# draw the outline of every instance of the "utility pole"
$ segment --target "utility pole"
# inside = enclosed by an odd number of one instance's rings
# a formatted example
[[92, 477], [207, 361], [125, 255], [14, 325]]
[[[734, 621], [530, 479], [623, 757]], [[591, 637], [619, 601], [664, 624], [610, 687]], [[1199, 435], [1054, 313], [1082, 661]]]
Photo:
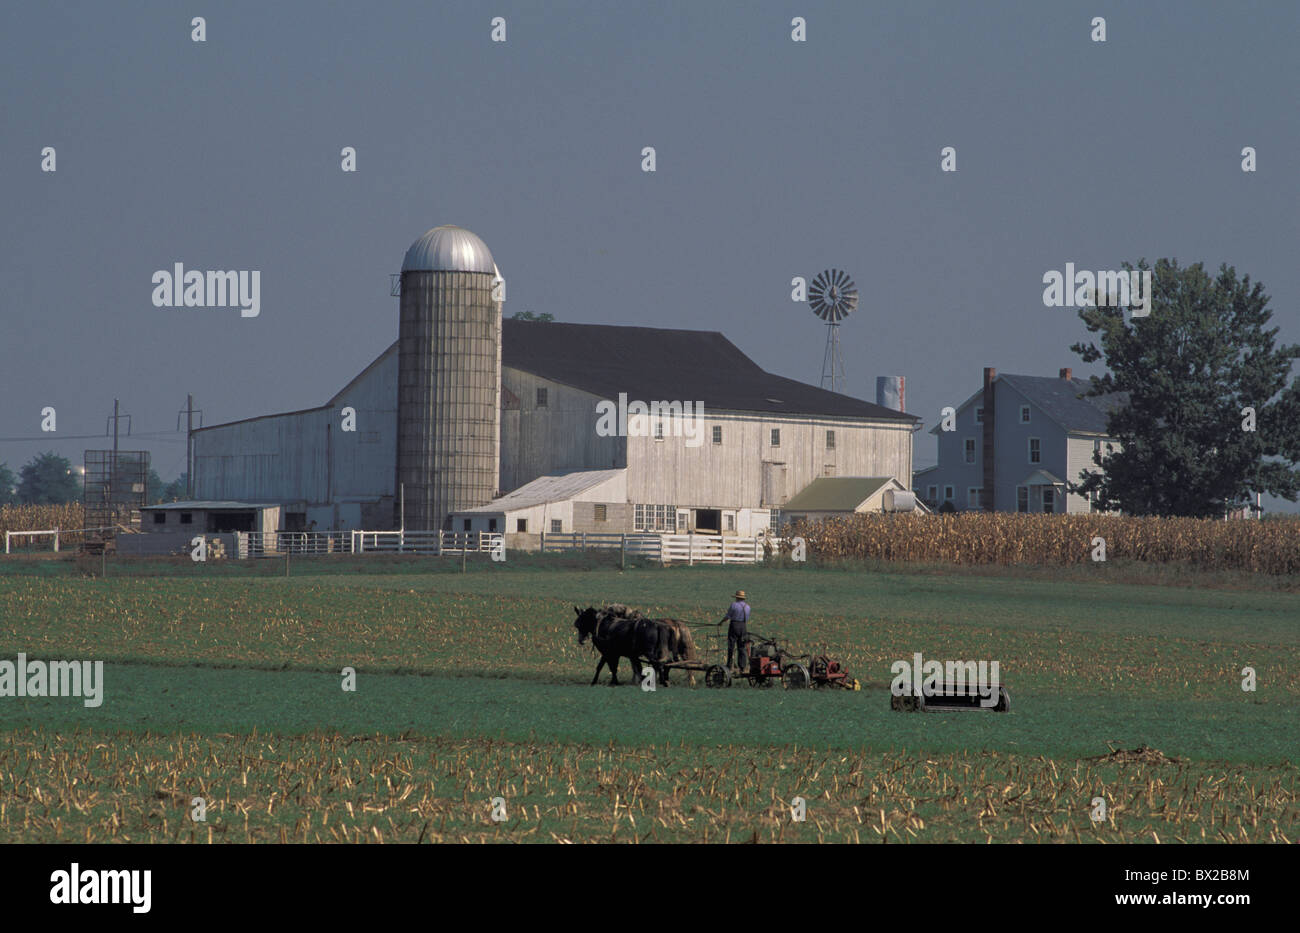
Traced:
[[128, 421], [128, 435], [131, 430], [130, 424], [131, 416], [121, 414], [119, 400], [115, 398], [114, 403], [114, 412], [110, 419], [113, 425], [113, 451], [109, 471], [106, 493], [106, 501], [110, 503], [114, 501], [114, 496], [118, 470], [119, 428], [120, 420], [124, 418]]
[[186, 499], [191, 501], [194, 497], [193, 433], [194, 427], [193, 422], [196, 412], [200, 417], [200, 428], [202, 424], [202, 410], [193, 408], [193, 394], [187, 394], [187, 406], [178, 413], [178, 431], [180, 415], [186, 415]]

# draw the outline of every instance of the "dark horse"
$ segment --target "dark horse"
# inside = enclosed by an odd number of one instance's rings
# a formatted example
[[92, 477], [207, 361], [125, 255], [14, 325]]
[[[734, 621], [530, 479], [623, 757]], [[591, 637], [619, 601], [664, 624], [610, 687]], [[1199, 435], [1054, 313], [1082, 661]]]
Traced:
[[576, 619], [574, 625], [577, 630], [579, 644], [585, 644], [589, 637], [601, 656], [591, 683], [597, 684], [601, 669], [607, 665], [611, 672], [611, 686], [618, 686], [617, 670], [620, 658], [628, 657], [638, 684], [642, 679], [641, 658], [647, 658], [656, 672], [657, 680], [662, 681], [666, 673], [661, 664], [672, 659], [673, 647], [673, 634], [668, 626], [635, 613], [622, 612], [611, 608], [600, 610], [590, 607], [582, 611], [575, 606]]

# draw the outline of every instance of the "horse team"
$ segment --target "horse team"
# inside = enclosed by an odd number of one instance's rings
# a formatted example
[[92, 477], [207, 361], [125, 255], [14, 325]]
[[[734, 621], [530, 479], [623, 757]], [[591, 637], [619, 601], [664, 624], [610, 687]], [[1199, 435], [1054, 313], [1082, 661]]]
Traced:
[[[618, 686], [617, 670], [621, 658], [628, 658], [638, 683], [642, 682], [641, 659], [646, 659], [655, 671], [657, 682], [667, 686], [671, 669], [668, 665], [684, 661], [698, 661], [696, 647], [688, 624], [677, 619], [651, 619], [623, 605], [614, 604], [601, 609], [592, 607], [582, 610], [574, 607], [579, 644], [585, 644], [589, 638], [601, 656], [591, 683], [596, 684], [602, 669], [607, 665], [611, 673], [611, 686]], [[688, 672], [688, 681], [694, 684], [694, 672]]]

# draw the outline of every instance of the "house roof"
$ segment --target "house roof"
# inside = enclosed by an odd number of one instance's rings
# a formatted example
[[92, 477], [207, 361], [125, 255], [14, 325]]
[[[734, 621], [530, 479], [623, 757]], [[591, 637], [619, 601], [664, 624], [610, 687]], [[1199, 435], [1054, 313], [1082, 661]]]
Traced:
[[554, 502], [566, 501], [595, 486], [620, 476], [626, 470], [620, 469], [557, 472], [542, 476], [485, 505], [456, 511], [454, 514], [488, 513], [495, 514], [516, 511]]
[[914, 424], [918, 417], [766, 372], [719, 332], [626, 326], [504, 320], [502, 364], [614, 400], [620, 392], [646, 402], [658, 400], [702, 401], [707, 409], [854, 417]]
[[854, 511], [864, 502], [887, 485], [895, 481], [893, 477], [823, 477], [814, 480], [782, 506], [782, 512], [799, 511]]
[[1064, 485], [1064, 481], [1047, 470], [1039, 469], [1033, 472], [1018, 485], [1027, 486], [1052, 485]]
[[[1107, 413], [1127, 402], [1127, 393], [1119, 392], [1095, 396], [1086, 395], [1092, 384], [1090, 379], [1031, 376], [1012, 374], [999, 374], [995, 382], [1005, 383], [1015, 390], [1047, 417], [1068, 432], [1107, 435]], [[979, 389], [971, 395], [957, 410], [962, 411], [982, 398], [983, 390]], [[942, 427], [937, 424], [929, 433], [938, 435]]]

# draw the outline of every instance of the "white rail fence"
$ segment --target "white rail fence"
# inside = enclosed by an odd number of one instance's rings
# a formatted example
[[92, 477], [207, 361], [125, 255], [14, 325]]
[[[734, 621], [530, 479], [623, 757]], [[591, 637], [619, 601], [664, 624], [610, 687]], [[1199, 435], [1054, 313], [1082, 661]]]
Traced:
[[46, 536], [51, 538], [53, 552], [60, 552], [61, 538], [81, 535], [91, 532], [115, 531], [115, 526], [104, 526], [102, 527], [71, 529], [63, 529], [57, 528], [45, 530], [5, 531], [5, 554], [11, 554], [11, 539], [25, 538], [29, 537], [34, 539], [39, 536]]

